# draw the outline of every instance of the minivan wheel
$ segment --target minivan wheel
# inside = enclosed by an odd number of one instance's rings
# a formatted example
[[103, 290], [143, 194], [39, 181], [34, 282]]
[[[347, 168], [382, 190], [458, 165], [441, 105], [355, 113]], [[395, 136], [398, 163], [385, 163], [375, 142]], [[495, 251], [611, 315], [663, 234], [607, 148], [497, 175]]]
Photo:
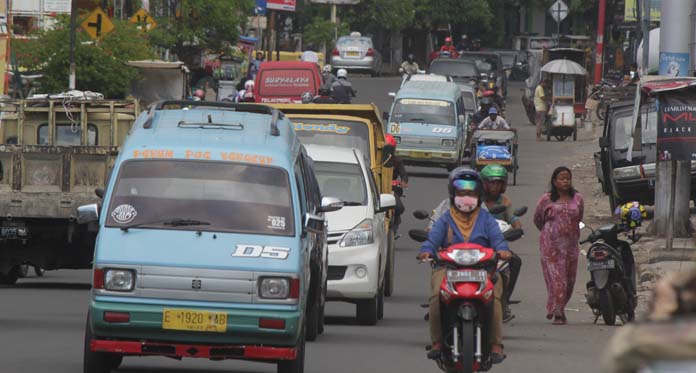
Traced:
[[376, 325], [378, 320], [379, 306], [379, 297], [384, 295], [382, 291], [378, 291], [378, 294], [374, 297], [370, 299], [364, 300], [359, 300], [356, 305], [356, 314], [358, 322], [363, 325]]
[[307, 314], [306, 321], [306, 340], [312, 342], [310, 341], [315, 341], [319, 333], [320, 312], [320, 308], [317, 302], [313, 301], [311, 305], [308, 304]]
[[384, 316], [384, 284], [380, 289], [380, 293], [377, 298], [378, 302], [378, 313], [377, 311], [378, 320], [382, 320]]
[[302, 331], [297, 343], [296, 347], [297, 355], [295, 360], [285, 360], [277, 362], [277, 373], [304, 373], [305, 349], [305, 340], [304, 325], [300, 330]]
[[90, 342], [93, 338], [90, 326], [90, 317], [88, 313], [87, 322], [85, 328], [84, 352], [83, 359], [83, 373], [110, 373], [112, 369], [117, 369], [122, 362], [123, 356], [121, 355], [108, 353], [96, 352], [91, 351]]

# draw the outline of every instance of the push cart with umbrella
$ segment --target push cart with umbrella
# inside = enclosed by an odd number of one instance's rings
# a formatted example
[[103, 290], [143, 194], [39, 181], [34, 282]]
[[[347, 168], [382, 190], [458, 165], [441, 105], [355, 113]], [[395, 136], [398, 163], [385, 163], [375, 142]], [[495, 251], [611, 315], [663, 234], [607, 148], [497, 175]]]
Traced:
[[548, 141], [553, 135], [557, 140], [563, 141], [572, 135], [574, 141], [577, 140], [577, 128], [583, 113], [586, 96], [586, 88], [587, 70], [577, 63], [570, 60], [562, 59], [550, 61], [542, 67], [541, 72], [552, 79], [551, 104], [544, 131]]

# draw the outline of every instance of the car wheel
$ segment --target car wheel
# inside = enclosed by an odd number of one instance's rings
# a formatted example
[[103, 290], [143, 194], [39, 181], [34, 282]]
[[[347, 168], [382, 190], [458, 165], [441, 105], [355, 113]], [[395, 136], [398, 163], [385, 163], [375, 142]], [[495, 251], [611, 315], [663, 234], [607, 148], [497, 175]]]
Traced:
[[376, 325], [378, 319], [379, 297], [383, 295], [382, 291], [378, 291], [378, 294], [374, 297], [370, 299], [364, 300], [359, 300], [356, 305], [356, 316], [359, 323], [363, 325]]
[[315, 341], [319, 333], [320, 311], [320, 307], [316, 301], [312, 301], [310, 305], [308, 300], [308, 308], [306, 312], [306, 330], [305, 335], [307, 341]]
[[384, 316], [384, 286], [382, 286], [380, 290], [380, 294], [378, 296], [378, 309], [377, 316], [378, 320], [382, 320]]
[[277, 373], [304, 373], [305, 351], [305, 343], [304, 326], [299, 329], [302, 330], [301, 335], [300, 335], [296, 346], [297, 354], [295, 360], [289, 360], [279, 361], [277, 364]]

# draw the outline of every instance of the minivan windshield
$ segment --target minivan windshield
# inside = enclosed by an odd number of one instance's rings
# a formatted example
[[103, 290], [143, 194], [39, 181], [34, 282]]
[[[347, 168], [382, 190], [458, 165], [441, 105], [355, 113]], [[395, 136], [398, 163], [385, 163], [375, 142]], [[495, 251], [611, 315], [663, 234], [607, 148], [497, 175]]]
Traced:
[[455, 117], [454, 108], [451, 102], [441, 100], [421, 99], [409, 99], [404, 98], [397, 101], [395, 105], [391, 116], [390, 121], [395, 122], [421, 122], [429, 124], [450, 125], [455, 125]]
[[[121, 166], [107, 212], [106, 226], [120, 228], [136, 225], [140, 228], [249, 233], [268, 235], [293, 236], [295, 231], [292, 199], [287, 171], [277, 167], [213, 161], [168, 160], [132, 160], [124, 162]], [[162, 222], [173, 219], [206, 222], [200, 225], [176, 226]]]
[[313, 118], [292, 118], [295, 130], [302, 143], [318, 145], [335, 146], [343, 148], [358, 148], [370, 164], [370, 149], [369, 128], [365, 123], [357, 121], [325, 119]]
[[[630, 111], [626, 115], [616, 117], [613, 124], [614, 138], [614, 146], [615, 150], [624, 150], [628, 149], [632, 130], [632, 116]], [[649, 145], [656, 144], [657, 134], [657, 113], [653, 106], [646, 117], [644, 109], [641, 109], [641, 129], [642, 145]]]
[[315, 161], [314, 166], [316, 177], [319, 184], [322, 195], [330, 195], [340, 199], [347, 206], [367, 205], [367, 196], [366, 185], [361, 168], [358, 164]]

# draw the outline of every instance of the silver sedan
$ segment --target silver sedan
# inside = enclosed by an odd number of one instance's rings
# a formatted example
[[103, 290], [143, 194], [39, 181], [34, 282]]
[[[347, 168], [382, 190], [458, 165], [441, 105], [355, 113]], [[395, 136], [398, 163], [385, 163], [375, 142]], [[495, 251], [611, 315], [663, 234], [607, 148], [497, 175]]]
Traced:
[[332, 50], [331, 64], [334, 69], [359, 70], [368, 72], [373, 76], [379, 75], [382, 62], [382, 55], [375, 49], [371, 38], [362, 36], [358, 33], [354, 32], [349, 36], [343, 36], [338, 39], [336, 47]]

